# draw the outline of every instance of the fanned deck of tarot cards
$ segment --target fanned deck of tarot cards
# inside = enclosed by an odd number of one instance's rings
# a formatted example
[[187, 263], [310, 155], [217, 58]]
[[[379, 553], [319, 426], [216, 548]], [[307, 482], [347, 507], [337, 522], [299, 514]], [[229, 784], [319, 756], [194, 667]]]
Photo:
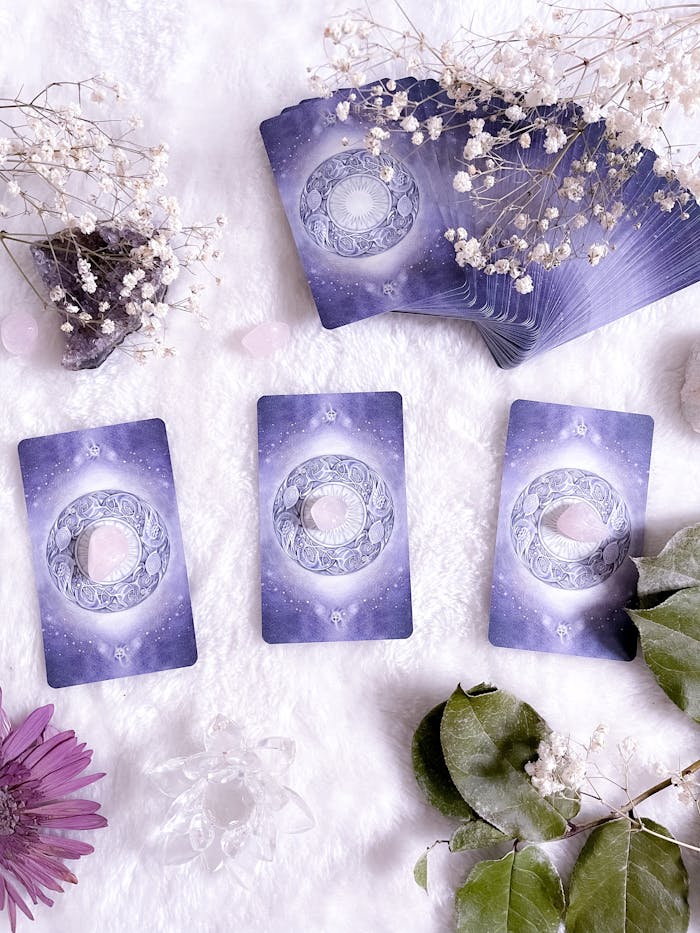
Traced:
[[[549, 185], [533, 185], [533, 179], [552, 169], [552, 157], [544, 148], [546, 123], [564, 119], [560, 111], [541, 109], [543, 126], [532, 134], [532, 144], [525, 149], [515, 140], [498, 149], [498, 159], [510, 164], [507, 172], [493, 171], [494, 181], [486, 199], [455, 191], [454, 174], [465, 168], [462, 152], [473, 130], [468, 121], [482, 118], [491, 136], [506, 128], [502, 102], [475, 103], [469, 114], [456, 114], [436, 82], [405, 77], [394, 88], [406, 93], [416, 121], [442, 115], [443, 127], [439, 137], [414, 146], [409, 132], [393, 131], [375, 156], [366, 145], [367, 134], [377, 125], [361, 102], [368, 90], [362, 88], [345, 121], [337, 120], [336, 104], [349, 101], [350, 91], [342, 90], [329, 99], [308, 99], [261, 124], [261, 132], [289, 223], [324, 327], [334, 328], [387, 311], [403, 311], [473, 320], [499, 366], [512, 367], [535, 355], [595, 329], [700, 280], [700, 251], [695, 248], [700, 230], [700, 210], [693, 198], [664, 211], [654, 199], [655, 192], [679, 186], [654, 174], [655, 153], [642, 149], [636, 170], [625, 176], [610, 160], [603, 122], [591, 124], [558, 154], [556, 176]], [[445, 230], [463, 227], [471, 237], [480, 238], [515, 191], [533, 190], [532, 213], [540, 217], [546, 206], [557, 210], [558, 218], [543, 239], [555, 248], [558, 232], [566, 228], [571, 257], [549, 269], [529, 262], [532, 292], [516, 291], [512, 277], [456, 264], [454, 245], [445, 238]], [[559, 193], [563, 180], [594, 160], [604, 189], [617, 192], [616, 199], [580, 228], [567, 222], [587, 206]], [[592, 265], [586, 256], [592, 243], [602, 246], [605, 257]]]

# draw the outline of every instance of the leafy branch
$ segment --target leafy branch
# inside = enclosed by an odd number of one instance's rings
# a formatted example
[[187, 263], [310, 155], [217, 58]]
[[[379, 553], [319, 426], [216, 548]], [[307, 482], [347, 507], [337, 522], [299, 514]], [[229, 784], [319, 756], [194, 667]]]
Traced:
[[[680, 850], [700, 852], [700, 846], [674, 838], [665, 827], [636, 812], [649, 799], [673, 786], [690, 802], [696, 803], [694, 775], [700, 771], [700, 759], [628, 799], [594, 820], [575, 823], [587, 780], [593, 791], [587, 795], [604, 802], [584, 773], [593, 742], [586, 747], [586, 761], [576, 753], [570, 741], [556, 734], [532, 707], [502, 689], [484, 683], [467, 690], [458, 686], [449, 698], [427, 713], [415, 732], [412, 751], [415, 776], [429, 803], [456, 824], [449, 840], [437, 841], [422, 854], [414, 869], [415, 881], [428, 891], [428, 855], [434, 845], [447, 843], [451, 851], [478, 850], [509, 842], [509, 851], [499, 859], [479, 861], [455, 894], [456, 933], [486, 929], [495, 933], [558, 933], [563, 922], [568, 933], [620, 933], [663, 928], [664, 933], [686, 933], [689, 923], [688, 876]], [[677, 533], [657, 558], [639, 558], [638, 608], [627, 610], [639, 629], [644, 658], [663, 690], [686, 713], [700, 723], [700, 524]], [[567, 898], [556, 867], [537, 844], [571, 838], [583, 833], [589, 834], [573, 869]]]

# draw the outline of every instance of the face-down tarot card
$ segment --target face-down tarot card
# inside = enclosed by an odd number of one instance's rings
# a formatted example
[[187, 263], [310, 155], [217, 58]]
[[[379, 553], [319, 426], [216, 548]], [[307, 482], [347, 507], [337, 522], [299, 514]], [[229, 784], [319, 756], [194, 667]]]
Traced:
[[161, 419], [142, 421], [26, 439], [18, 445], [29, 523], [41, 616], [48, 683], [58, 687], [192, 665], [197, 655], [187, 576], [166, 429]]
[[653, 429], [650, 416], [517, 400], [512, 404], [505, 455], [493, 577], [489, 636], [493, 645], [607, 658], [631, 660], [636, 652], [637, 632], [623, 608], [635, 593], [637, 574], [630, 557], [642, 554], [647, 488]]
[[412, 620], [404, 469], [402, 397], [394, 392], [366, 393], [266, 396], [258, 402], [261, 566], [263, 638], [270, 643], [405, 638], [412, 633]]

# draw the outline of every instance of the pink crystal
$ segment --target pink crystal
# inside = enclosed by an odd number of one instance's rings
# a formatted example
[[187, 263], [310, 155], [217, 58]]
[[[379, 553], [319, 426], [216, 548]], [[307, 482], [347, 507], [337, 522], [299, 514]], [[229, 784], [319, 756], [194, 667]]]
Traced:
[[285, 347], [288, 342], [290, 334], [290, 328], [285, 322], [273, 321], [260, 324], [246, 333], [242, 340], [242, 345], [254, 358], [262, 358], [271, 356], [279, 350]]
[[18, 356], [29, 355], [33, 350], [37, 341], [38, 333], [38, 326], [34, 317], [26, 311], [15, 311], [5, 316], [0, 323], [0, 337], [4, 346], [8, 353]]
[[90, 579], [96, 582], [106, 582], [115, 569], [124, 562], [129, 553], [130, 541], [124, 531], [113, 525], [100, 525], [91, 533], [88, 543], [87, 573]]
[[320, 497], [310, 508], [311, 517], [319, 531], [329, 531], [334, 530], [341, 526], [346, 519], [347, 515], [347, 505], [340, 497], [329, 495]]
[[599, 542], [607, 535], [607, 528], [594, 508], [582, 500], [569, 506], [557, 517], [557, 530], [566, 537], [572, 540], [582, 542]]

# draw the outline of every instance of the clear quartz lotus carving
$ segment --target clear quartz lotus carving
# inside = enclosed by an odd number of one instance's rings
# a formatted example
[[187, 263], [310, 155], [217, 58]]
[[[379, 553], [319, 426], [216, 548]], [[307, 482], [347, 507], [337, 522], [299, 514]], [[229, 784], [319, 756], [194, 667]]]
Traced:
[[204, 750], [191, 756], [171, 759], [149, 773], [162, 792], [172, 799], [160, 836], [164, 862], [174, 865], [200, 860], [209, 871], [217, 871], [224, 866], [242, 886], [246, 888], [259, 862], [273, 860], [279, 835], [303, 832], [314, 827], [314, 819], [305, 801], [282, 782], [295, 757], [295, 742], [284, 737], [269, 737], [257, 742], [248, 742], [240, 725], [218, 714], [205, 730]]

